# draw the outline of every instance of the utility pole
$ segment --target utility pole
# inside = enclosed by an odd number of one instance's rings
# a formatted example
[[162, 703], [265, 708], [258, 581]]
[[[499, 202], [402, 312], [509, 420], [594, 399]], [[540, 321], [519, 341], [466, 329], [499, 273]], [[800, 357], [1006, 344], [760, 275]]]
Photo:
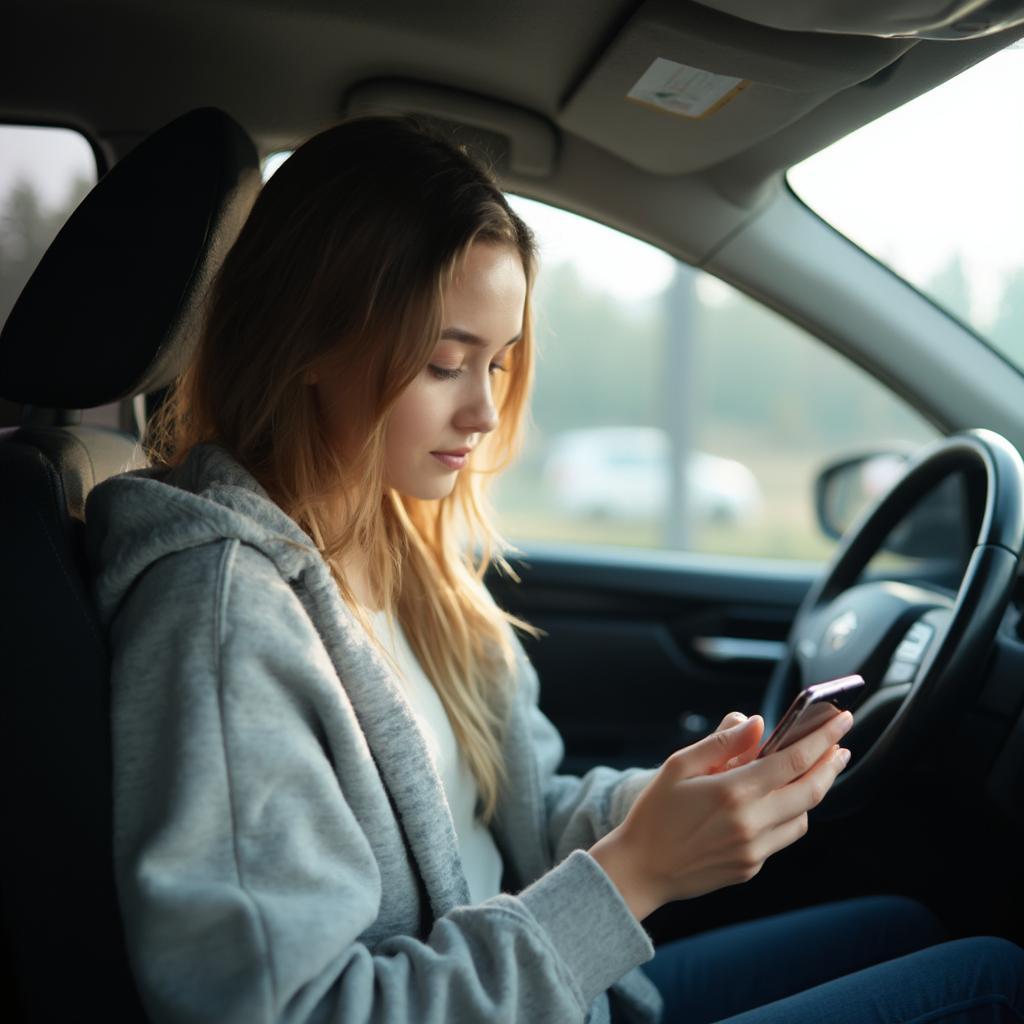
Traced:
[[688, 549], [692, 540], [691, 506], [687, 473], [693, 446], [693, 409], [696, 392], [694, 376], [693, 342], [696, 325], [696, 272], [692, 266], [677, 260], [675, 273], [664, 294], [665, 312], [664, 321], [662, 393], [663, 422], [669, 441], [669, 489], [662, 529], [663, 546], [673, 549]]

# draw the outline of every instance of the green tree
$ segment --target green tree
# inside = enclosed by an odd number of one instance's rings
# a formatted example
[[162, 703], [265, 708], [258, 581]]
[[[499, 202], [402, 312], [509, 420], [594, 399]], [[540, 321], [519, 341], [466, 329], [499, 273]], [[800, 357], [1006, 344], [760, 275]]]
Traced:
[[582, 281], [570, 262], [545, 266], [536, 288], [538, 362], [532, 417], [543, 435], [549, 437], [560, 430], [604, 424], [653, 424], [657, 415], [659, 396], [657, 377], [661, 343], [656, 318], [648, 311], [632, 312], [624, 303]]
[[67, 219], [92, 187], [92, 183], [87, 177], [77, 176], [69, 185], [65, 200], [56, 208], [46, 209], [34, 185], [26, 179], [18, 179], [1, 201], [0, 212], [0, 326], [4, 322], [18, 297], [47, 249]]
[[928, 281], [922, 290], [928, 295], [933, 298], [948, 311], [968, 325], [972, 324], [971, 311], [970, 286], [958, 252], [941, 270]]
[[51, 222], [34, 185], [25, 179], [18, 179], [9, 191], [3, 216], [4, 232], [15, 254], [23, 259], [33, 254], [43, 251], [52, 239]]
[[1005, 279], [994, 324], [991, 333], [991, 339], [996, 346], [1020, 367], [1024, 367], [1024, 268], [1015, 271]]
[[767, 448], [819, 457], [853, 446], [891, 440], [924, 438], [928, 434], [916, 414], [851, 362], [785, 318], [736, 291], [722, 304], [699, 306], [696, 337], [695, 386], [691, 393], [697, 395], [698, 448], [722, 454], [724, 440], [753, 449]]

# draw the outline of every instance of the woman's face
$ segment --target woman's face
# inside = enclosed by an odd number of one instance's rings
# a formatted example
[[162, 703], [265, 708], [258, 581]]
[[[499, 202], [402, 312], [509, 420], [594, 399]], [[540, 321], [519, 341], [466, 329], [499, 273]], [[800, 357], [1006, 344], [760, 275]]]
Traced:
[[492, 386], [508, 356], [509, 348], [521, 337], [526, 293], [526, 280], [520, 256], [513, 247], [480, 241], [471, 246], [459, 271], [444, 295], [441, 334], [428, 364], [398, 398], [391, 412], [386, 434], [385, 483], [407, 497], [438, 500], [452, 492], [459, 470], [473, 458], [469, 453], [499, 422], [492, 395]]

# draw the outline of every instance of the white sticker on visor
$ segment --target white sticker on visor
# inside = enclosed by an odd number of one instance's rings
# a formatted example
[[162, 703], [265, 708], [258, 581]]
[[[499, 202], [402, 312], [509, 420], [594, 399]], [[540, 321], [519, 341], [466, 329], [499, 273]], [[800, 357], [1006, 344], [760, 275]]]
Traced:
[[648, 69], [627, 94], [627, 98], [675, 115], [696, 119], [710, 115], [730, 101], [750, 84], [750, 80], [721, 75], [662, 58], [656, 58]]

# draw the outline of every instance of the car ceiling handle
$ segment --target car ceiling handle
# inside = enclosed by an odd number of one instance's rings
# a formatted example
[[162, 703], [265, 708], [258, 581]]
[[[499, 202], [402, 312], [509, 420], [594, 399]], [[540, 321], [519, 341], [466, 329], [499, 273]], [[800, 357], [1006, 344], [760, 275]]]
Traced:
[[541, 178], [550, 176], [555, 168], [558, 145], [557, 131], [549, 120], [531, 111], [492, 99], [436, 85], [404, 80], [378, 79], [356, 84], [347, 95], [345, 105], [347, 114], [390, 112], [417, 113], [438, 117], [501, 135], [508, 141], [508, 169], [514, 173]]

